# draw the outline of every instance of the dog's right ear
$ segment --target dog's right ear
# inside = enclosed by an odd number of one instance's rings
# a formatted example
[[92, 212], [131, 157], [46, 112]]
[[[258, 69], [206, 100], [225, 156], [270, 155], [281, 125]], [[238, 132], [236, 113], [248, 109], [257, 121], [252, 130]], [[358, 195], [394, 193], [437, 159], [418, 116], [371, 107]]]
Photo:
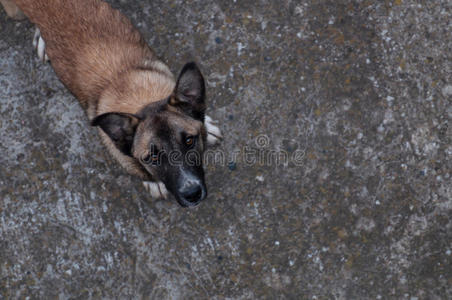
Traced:
[[175, 90], [172, 97], [170, 99], [169, 104], [180, 109], [184, 112], [192, 117], [201, 121], [204, 121], [204, 115], [206, 107], [205, 100], [205, 82], [202, 74], [196, 63], [190, 62], [185, 65], [181, 71], [176, 84]]
[[126, 155], [131, 156], [131, 150], [136, 129], [140, 121], [139, 117], [135, 115], [126, 113], [105, 113], [94, 118], [91, 122], [91, 126], [99, 126], [111, 139], [115, 145], [120, 151]]

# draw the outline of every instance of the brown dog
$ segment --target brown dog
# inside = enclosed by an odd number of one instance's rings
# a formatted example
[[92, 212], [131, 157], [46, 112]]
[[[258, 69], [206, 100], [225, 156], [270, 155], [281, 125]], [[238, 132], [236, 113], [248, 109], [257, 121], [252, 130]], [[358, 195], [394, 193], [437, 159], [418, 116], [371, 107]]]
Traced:
[[93, 126], [98, 126], [102, 140], [111, 154], [129, 173], [140, 177], [152, 197], [166, 197], [169, 190], [182, 206], [194, 206], [207, 196], [201, 157], [207, 144], [215, 144], [221, 137], [220, 131], [205, 113], [205, 84], [202, 74], [194, 62], [185, 65], [176, 81], [167, 66], [159, 60], [127, 18], [101, 0], [13, 0], [0, 0], [11, 17], [20, 17], [20, 9], [38, 28], [35, 40], [40, 58], [44, 60], [48, 57], [58, 77], [77, 98], [87, 114]]

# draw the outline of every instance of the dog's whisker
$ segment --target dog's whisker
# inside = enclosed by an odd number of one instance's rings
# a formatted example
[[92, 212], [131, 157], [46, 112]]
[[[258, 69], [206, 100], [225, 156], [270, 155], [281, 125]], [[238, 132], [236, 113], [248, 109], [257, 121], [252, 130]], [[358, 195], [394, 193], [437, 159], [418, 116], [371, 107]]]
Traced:
[[223, 137], [219, 135], [217, 135], [213, 133], [208, 131], [208, 135], [209, 134], [213, 136], [218, 139], [223, 140]]

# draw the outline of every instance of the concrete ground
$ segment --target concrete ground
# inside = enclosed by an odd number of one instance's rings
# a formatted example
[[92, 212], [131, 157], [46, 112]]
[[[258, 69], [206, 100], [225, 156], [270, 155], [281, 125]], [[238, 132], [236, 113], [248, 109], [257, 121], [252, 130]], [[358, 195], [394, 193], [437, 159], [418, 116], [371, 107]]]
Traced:
[[219, 121], [226, 140], [214, 151], [218, 159], [207, 166], [208, 198], [195, 209], [181, 209], [174, 200], [151, 201], [137, 179], [126, 174], [108, 155], [75, 99], [57, 79], [50, 65], [40, 63], [30, 45], [34, 28], [28, 21], [14, 22], [0, 11], [0, 299], [398, 299], [450, 299], [452, 295], [452, 123], [452, 3], [447, 0], [385, 0], [379, 1], [357, 0], [282, 0], [235, 1], [217, 0], [163, 1], [108, 1], [127, 15], [176, 74], [186, 61], [198, 60], [208, 82], [208, 113]]

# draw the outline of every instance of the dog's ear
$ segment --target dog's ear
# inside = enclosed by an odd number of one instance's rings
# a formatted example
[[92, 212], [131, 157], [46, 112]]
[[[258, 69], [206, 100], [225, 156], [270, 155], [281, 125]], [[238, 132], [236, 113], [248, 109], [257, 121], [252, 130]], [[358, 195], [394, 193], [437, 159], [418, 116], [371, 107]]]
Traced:
[[190, 62], [185, 65], [179, 75], [174, 92], [170, 99], [169, 104], [181, 109], [185, 113], [198, 120], [204, 121], [205, 107], [206, 109], [205, 100], [205, 84], [203, 76], [196, 63]]
[[119, 150], [126, 155], [131, 156], [131, 150], [136, 129], [140, 121], [139, 117], [135, 115], [126, 113], [105, 113], [94, 118], [91, 122], [91, 126], [98, 126], [108, 135]]

